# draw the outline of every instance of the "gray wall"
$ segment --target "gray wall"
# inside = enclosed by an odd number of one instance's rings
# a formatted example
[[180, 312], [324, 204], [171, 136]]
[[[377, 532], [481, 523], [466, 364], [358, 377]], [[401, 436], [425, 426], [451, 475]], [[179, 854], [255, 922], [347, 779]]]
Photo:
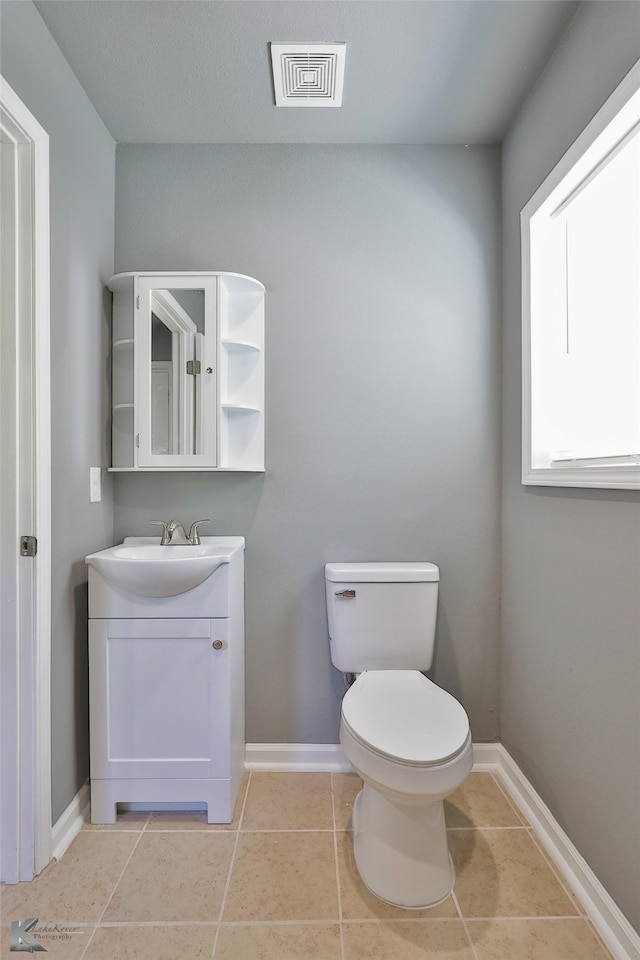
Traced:
[[640, 929], [640, 570], [640, 507], [637, 493], [529, 488], [520, 486], [520, 302], [519, 211], [639, 56], [640, 6], [636, 3], [585, 3], [512, 128], [503, 149], [504, 281], [504, 336], [503, 607], [501, 663], [501, 739], [630, 921]]
[[85, 555], [112, 543], [113, 518], [111, 481], [106, 479], [102, 503], [88, 504], [89, 466], [108, 466], [109, 449], [106, 428], [108, 413], [107, 369], [109, 321], [102, 288], [113, 268], [115, 145], [33, 6], [30, 2], [1, 3], [1, 73], [45, 129], [50, 137], [52, 457], [52, 808], [54, 822], [88, 776], [87, 612]]
[[266, 284], [267, 474], [115, 475], [115, 535], [150, 534], [149, 518], [214, 519], [208, 532], [247, 536], [247, 740], [259, 742], [336, 742], [343, 681], [330, 665], [325, 613], [323, 567], [326, 560], [429, 559], [442, 565], [441, 599], [434, 678], [464, 702], [477, 740], [496, 738], [499, 500], [500, 169], [498, 148], [321, 146], [119, 146], [117, 152], [116, 211], [116, 269], [228, 270], [252, 275]]

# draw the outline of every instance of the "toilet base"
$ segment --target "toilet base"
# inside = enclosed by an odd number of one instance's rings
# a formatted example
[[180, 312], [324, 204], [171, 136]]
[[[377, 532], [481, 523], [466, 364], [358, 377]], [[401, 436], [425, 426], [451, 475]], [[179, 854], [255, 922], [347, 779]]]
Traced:
[[421, 909], [435, 906], [447, 898], [453, 889], [455, 874], [447, 844], [443, 801], [439, 800], [421, 805], [404, 805], [390, 799], [366, 783], [355, 800], [353, 812], [354, 854], [359, 874], [366, 887], [381, 900], [404, 909]]

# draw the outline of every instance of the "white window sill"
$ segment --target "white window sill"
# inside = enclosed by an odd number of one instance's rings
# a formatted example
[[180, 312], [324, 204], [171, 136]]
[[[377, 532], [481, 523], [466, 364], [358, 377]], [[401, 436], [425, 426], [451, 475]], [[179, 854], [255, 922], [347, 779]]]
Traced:
[[564, 487], [577, 487], [611, 489], [629, 489], [640, 490], [640, 465], [634, 464], [614, 466], [610, 465], [594, 466], [579, 466], [573, 461], [571, 466], [565, 465], [558, 465], [546, 468], [533, 468], [527, 467], [523, 468], [522, 484]]

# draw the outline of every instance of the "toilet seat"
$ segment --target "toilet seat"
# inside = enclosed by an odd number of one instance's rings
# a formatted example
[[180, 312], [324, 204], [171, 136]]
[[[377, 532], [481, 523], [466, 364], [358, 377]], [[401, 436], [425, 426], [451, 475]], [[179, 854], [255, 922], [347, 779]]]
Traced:
[[365, 748], [386, 759], [412, 766], [427, 767], [441, 765], [453, 759], [467, 747], [469, 740], [469, 722], [465, 710], [456, 699], [416, 670], [372, 670], [360, 675], [344, 696], [342, 707], [342, 722], [352, 737]]

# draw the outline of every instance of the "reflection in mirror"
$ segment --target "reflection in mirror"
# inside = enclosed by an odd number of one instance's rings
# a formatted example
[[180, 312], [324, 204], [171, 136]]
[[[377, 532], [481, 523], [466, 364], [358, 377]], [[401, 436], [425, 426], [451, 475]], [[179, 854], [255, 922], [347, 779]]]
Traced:
[[202, 450], [201, 405], [201, 390], [202, 378], [200, 361], [204, 338], [204, 289], [153, 289], [151, 295], [151, 420], [152, 454], [171, 455], [200, 454]]

